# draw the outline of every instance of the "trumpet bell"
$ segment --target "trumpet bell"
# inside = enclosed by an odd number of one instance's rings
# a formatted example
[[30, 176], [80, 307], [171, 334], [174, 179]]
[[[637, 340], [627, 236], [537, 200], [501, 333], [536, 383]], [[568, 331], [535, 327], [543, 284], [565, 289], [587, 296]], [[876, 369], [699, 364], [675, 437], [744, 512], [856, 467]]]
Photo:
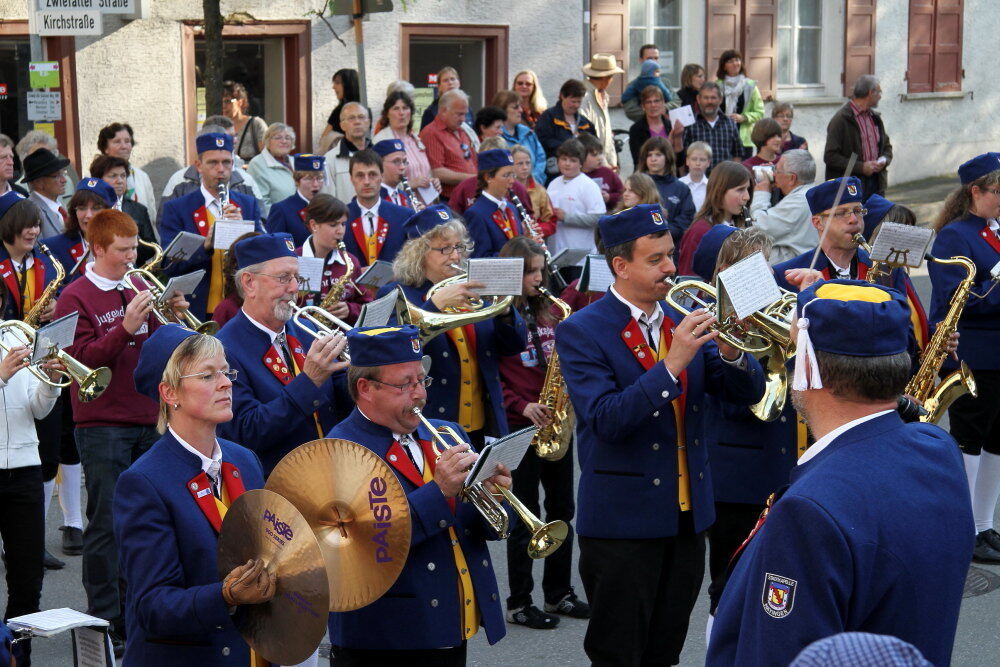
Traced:
[[92, 401], [101, 396], [108, 387], [112, 377], [111, 371], [106, 367], [100, 367], [81, 377], [73, 376], [79, 385], [78, 397], [80, 401], [85, 403]]
[[541, 559], [550, 555], [560, 547], [568, 536], [569, 528], [565, 521], [559, 520], [546, 524], [533, 532], [528, 545], [528, 554], [533, 559]]
[[208, 320], [198, 325], [195, 329], [198, 333], [213, 336], [219, 331], [219, 323], [213, 320]]

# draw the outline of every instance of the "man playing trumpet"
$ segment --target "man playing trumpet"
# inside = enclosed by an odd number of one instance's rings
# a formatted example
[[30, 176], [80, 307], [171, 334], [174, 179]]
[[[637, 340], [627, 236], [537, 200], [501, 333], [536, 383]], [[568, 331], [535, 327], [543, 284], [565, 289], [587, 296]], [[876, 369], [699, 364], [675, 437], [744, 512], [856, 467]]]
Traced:
[[[466, 472], [479, 456], [466, 444], [457, 444], [438, 455], [429, 432], [412, 409], [425, 407], [430, 379], [423, 367], [423, 350], [416, 327], [409, 325], [401, 327], [374, 327], [354, 329], [347, 334], [352, 365], [348, 372], [348, 387], [357, 405], [349, 417], [331, 430], [328, 437], [359, 442], [387, 461], [404, 487], [411, 508], [412, 542], [404, 569], [391, 589], [379, 600], [357, 611], [330, 614], [331, 664], [399, 666], [419, 664], [465, 665], [466, 643], [483, 625], [490, 645], [498, 642], [506, 633], [497, 584], [485, 540], [498, 537], [473, 506], [461, 499]], [[510, 472], [501, 466], [485, 485], [511, 486]], [[466, 433], [456, 424], [432, 419], [431, 426], [449, 426], [467, 443]]]

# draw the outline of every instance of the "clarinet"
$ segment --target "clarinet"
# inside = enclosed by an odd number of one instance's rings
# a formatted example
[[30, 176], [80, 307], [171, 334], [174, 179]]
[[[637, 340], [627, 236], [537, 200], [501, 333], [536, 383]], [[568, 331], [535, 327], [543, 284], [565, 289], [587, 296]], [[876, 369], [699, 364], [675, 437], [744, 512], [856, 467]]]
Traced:
[[399, 185], [410, 200], [414, 212], [419, 212], [425, 208], [425, 204], [418, 197], [413, 190], [404, 174], [400, 175]]
[[528, 213], [523, 204], [512, 188], [508, 194], [519, 214], [525, 227], [534, 241], [540, 245], [543, 250], [547, 267], [557, 291], [562, 292], [567, 286], [565, 281], [559, 272], [557, 268], [552, 265], [552, 256], [539, 230], [534, 224], [534, 220]]
[[745, 228], [753, 226], [754, 222], [749, 208], [745, 204], [741, 208], [741, 214], [743, 221], [743, 227]]
[[226, 206], [228, 206], [230, 202], [230, 197], [227, 184], [221, 181], [217, 186], [217, 192], [221, 205], [223, 213], [224, 215]]

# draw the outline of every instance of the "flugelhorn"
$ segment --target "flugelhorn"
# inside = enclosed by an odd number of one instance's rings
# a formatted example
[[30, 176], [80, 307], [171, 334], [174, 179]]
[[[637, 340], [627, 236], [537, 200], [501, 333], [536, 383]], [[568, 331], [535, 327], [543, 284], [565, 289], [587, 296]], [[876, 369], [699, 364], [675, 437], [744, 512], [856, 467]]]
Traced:
[[[167, 305], [166, 301], [159, 302], [165, 291], [165, 286], [148, 270], [132, 266], [125, 274], [125, 280], [134, 276], [141, 279], [153, 296], [153, 311], [158, 320], [164, 324], [174, 321], [174, 311]], [[206, 335], [215, 335], [219, 329], [218, 323], [211, 320], [203, 322], [196, 318], [189, 310], [185, 310], [182, 316], [184, 325], [193, 330]], [[156, 245], [147, 243], [146, 245]]]
[[[544, 524], [507, 488], [497, 485], [498, 491], [510, 505], [524, 523], [531, 535], [528, 547], [528, 555], [533, 559], [544, 558], [557, 550], [565, 540], [568, 534], [568, 526], [564, 521], [558, 520]], [[509, 515], [494, 495], [487, 490], [481, 482], [463, 489], [463, 497], [473, 504], [502, 539], [509, 537]], [[413, 407], [412, 411], [429, 431], [439, 454], [455, 445], [466, 444], [452, 428], [446, 426], [434, 427], [423, 415], [419, 407]], [[445, 440], [445, 435], [453, 441], [454, 445]]]
[[[78, 397], [81, 402], [89, 402], [99, 397], [110, 384], [112, 374], [108, 368], [102, 367], [92, 370], [62, 350], [53, 350], [45, 359], [52, 358], [59, 360], [65, 367], [66, 371], [60, 371], [60, 375], [67, 378], [63, 381], [53, 380], [37, 363], [29, 366], [28, 370], [42, 382], [54, 387], [67, 387], [75, 381], [79, 386]], [[0, 321], [0, 333], [8, 332], [24, 346], [34, 348], [38, 332], [29, 325], [19, 320]], [[5, 355], [9, 353], [10, 347], [0, 343], [0, 351]]]
[[[329, 335], [338, 335], [343, 336], [354, 327], [318, 306], [313, 305], [299, 306], [293, 301], [288, 303], [292, 311], [292, 321], [301, 329], [314, 338], [319, 339]], [[350, 362], [349, 354], [345, 349], [339, 356], [343, 361]]]

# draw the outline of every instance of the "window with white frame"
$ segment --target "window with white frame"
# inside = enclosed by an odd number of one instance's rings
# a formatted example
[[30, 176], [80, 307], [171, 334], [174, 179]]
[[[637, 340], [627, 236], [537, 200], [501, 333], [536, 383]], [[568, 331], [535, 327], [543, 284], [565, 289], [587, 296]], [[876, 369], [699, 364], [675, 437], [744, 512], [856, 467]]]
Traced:
[[679, 88], [680, 72], [684, 64], [680, 62], [680, 43], [681, 23], [680, 0], [631, 0], [629, 4], [630, 19], [629, 28], [629, 78], [633, 79], [639, 75], [639, 48], [646, 44], [655, 44], [660, 52], [661, 79], [671, 88]]
[[822, 0], [778, 0], [777, 41], [777, 83], [782, 86], [815, 86], [821, 84]]

